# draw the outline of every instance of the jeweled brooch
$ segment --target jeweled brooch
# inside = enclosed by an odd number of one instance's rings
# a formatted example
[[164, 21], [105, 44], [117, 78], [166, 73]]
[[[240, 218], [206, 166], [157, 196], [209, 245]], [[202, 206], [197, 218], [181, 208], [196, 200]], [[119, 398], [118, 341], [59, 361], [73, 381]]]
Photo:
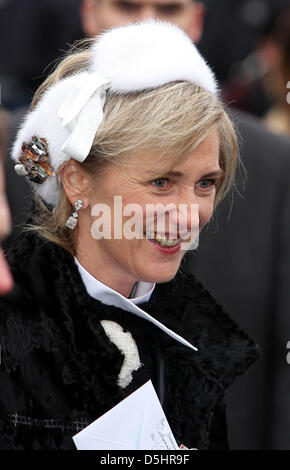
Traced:
[[44, 183], [49, 176], [56, 176], [52, 168], [50, 163], [50, 159], [48, 151], [48, 146], [47, 142], [44, 138], [40, 138], [36, 136], [33, 136], [28, 144], [23, 142], [22, 147], [22, 154], [19, 158], [18, 163], [15, 164], [15, 170], [18, 175], [23, 176], [27, 176], [30, 181], [40, 184]]

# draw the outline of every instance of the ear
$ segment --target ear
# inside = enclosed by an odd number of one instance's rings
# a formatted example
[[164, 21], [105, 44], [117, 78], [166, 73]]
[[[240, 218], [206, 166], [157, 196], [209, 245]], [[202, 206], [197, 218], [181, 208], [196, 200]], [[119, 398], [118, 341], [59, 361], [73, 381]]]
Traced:
[[205, 7], [201, 2], [197, 1], [198, 2], [194, 2], [193, 6], [192, 15], [192, 21], [190, 34], [189, 34], [191, 38], [195, 44], [198, 44], [201, 38], [203, 30], [204, 19], [205, 15]]
[[79, 163], [72, 159], [64, 166], [64, 167], [61, 171], [61, 177], [64, 190], [68, 199], [73, 206], [77, 199], [81, 199], [84, 204], [84, 209], [88, 205], [91, 179], [88, 174], [84, 172]]
[[92, 37], [99, 33], [98, 28], [97, 20], [98, 16], [98, 14], [96, 10], [96, 4], [97, 0], [81, 0], [80, 10], [80, 14], [82, 22], [82, 29], [86, 36]]

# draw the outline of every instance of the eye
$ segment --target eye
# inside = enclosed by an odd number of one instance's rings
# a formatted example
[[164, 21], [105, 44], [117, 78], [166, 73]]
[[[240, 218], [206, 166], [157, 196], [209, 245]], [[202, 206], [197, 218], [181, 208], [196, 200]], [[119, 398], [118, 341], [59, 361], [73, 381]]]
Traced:
[[173, 3], [173, 4], [158, 5], [158, 10], [161, 15], [171, 15], [178, 14], [182, 9], [182, 5]]
[[211, 189], [212, 187], [216, 185], [216, 180], [214, 179], [203, 179], [197, 183], [197, 187], [198, 185], [200, 189], [205, 190]]
[[167, 178], [158, 178], [150, 182], [152, 185], [159, 189], [163, 189], [166, 188], [168, 183], [169, 183], [169, 179]]
[[138, 4], [136, 4], [133, 2], [126, 1], [120, 0], [121, 1], [117, 1], [116, 4], [119, 9], [124, 11], [125, 12], [132, 12], [138, 9]]

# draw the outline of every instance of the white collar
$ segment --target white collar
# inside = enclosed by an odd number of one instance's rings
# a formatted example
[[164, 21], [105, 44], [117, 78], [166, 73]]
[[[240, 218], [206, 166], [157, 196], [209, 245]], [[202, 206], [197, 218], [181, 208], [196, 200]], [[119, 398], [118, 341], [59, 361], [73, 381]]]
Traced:
[[87, 291], [89, 295], [107, 305], [113, 305], [122, 309], [128, 311], [149, 321], [154, 324], [174, 339], [191, 348], [191, 349], [198, 350], [186, 340], [168, 328], [146, 312], [137, 306], [137, 304], [148, 301], [152, 294], [156, 284], [139, 281], [133, 290], [135, 297], [129, 299], [104, 284], [92, 276], [79, 262], [75, 256], [74, 259], [76, 265], [77, 265], [79, 272]]
[[109, 305], [113, 305], [127, 310], [127, 306], [128, 302], [135, 304], [139, 304], [143, 302], [147, 302], [150, 298], [153, 291], [155, 287], [155, 283], [149, 283], [140, 281], [135, 285], [131, 294], [133, 293], [135, 297], [127, 298], [119, 293], [113, 289], [104, 284], [91, 275], [79, 262], [76, 257], [74, 259], [84, 283], [87, 291], [90, 296], [96, 299], [101, 300], [103, 304]]

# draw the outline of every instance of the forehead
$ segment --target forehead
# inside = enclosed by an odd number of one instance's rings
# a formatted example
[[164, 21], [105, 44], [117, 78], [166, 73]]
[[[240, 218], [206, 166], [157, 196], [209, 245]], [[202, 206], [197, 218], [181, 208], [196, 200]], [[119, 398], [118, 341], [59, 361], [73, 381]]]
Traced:
[[183, 172], [186, 176], [191, 170], [196, 171], [200, 171], [201, 173], [205, 173], [213, 171], [217, 171], [220, 167], [219, 162], [219, 139], [218, 134], [215, 129], [207, 135], [193, 151], [179, 162], [177, 161], [172, 168], [173, 170]]
[[136, 174], [145, 176], [151, 178], [169, 173], [179, 173], [185, 176], [195, 174], [195, 176], [200, 176], [204, 174], [220, 170], [219, 159], [219, 139], [217, 131], [211, 131], [191, 153], [178, 159], [178, 155], [170, 156], [163, 153], [158, 154], [149, 150], [138, 152], [129, 156], [125, 157], [121, 164], [121, 172], [128, 174]]

